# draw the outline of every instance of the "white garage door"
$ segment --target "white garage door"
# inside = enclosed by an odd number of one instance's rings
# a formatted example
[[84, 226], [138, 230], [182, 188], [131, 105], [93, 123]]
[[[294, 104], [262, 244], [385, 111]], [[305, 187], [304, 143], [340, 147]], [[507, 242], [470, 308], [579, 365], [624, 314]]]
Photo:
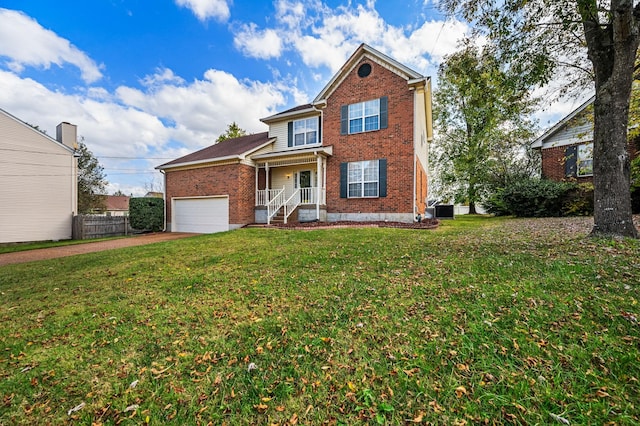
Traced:
[[172, 231], [177, 232], [210, 233], [220, 232], [229, 230], [229, 214], [228, 197], [222, 197], [187, 198], [179, 199], [174, 199]]

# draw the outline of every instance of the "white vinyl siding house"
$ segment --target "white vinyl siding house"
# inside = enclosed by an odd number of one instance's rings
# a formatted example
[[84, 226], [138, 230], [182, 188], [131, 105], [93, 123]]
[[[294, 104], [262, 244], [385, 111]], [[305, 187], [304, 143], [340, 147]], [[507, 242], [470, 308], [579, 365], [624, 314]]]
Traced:
[[[63, 144], [35, 129], [1, 109], [0, 112], [0, 243], [71, 239], [72, 235], [72, 221], [77, 209], [77, 161], [72, 148]], [[75, 135], [75, 126], [63, 122], [64, 128], [58, 133]], [[70, 133], [67, 126], [72, 126]]]

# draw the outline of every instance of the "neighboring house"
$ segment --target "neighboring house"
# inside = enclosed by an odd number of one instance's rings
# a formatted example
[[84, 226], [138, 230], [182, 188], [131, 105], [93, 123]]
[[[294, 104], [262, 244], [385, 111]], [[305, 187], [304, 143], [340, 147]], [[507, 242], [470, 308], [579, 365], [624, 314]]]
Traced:
[[144, 196], [144, 198], [163, 198], [164, 196], [165, 195], [161, 192], [149, 191]]
[[129, 212], [129, 196], [125, 196], [107, 195], [105, 198], [105, 210], [104, 214], [107, 216], [127, 216]]
[[157, 167], [165, 176], [165, 192], [167, 229], [173, 231], [214, 232], [237, 228], [250, 223], [270, 223], [274, 221], [363, 221], [382, 220], [412, 222], [418, 213], [424, 216], [427, 196], [427, 148], [432, 136], [430, 78], [423, 76], [363, 43], [310, 104], [302, 105], [262, 119], [269, 127], [268, 132], [227, 140]]
[[[585, 102], [545, 132], [532, 143], [532, 149], [540, 149], [542, 158], [542, 177], [556, 181], [569, 180], [575, 180], [579, 182], [592, 182], [593, 172], [593, 110], [594, 96]], [[635, 144], [630, 141], [628, 147], [629, 153], [632, 159], [637, 156]]]
[[72, 239], [72, 219], [77, 211], [77, 159], [75, 155], [76, 133], [76, 126], [68, 123], [61, 123], [56, 130], [56, 140], [50, 137], [1, 109], [0, 111], [0, 243]]

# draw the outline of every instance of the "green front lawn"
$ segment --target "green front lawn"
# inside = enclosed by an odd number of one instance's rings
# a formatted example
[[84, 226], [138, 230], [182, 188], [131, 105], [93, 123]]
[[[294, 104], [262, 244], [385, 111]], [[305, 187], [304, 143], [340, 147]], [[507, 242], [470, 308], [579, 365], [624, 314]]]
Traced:
[[593, 241], [561, 221], [458, 218], [433, 231], [378, 228], [336, 229], [305, 231], [249, 229], [47, 261], [0, 267], [0, 424], [283, 424], [564, 424], [638, 424], [640, 420], [640, 241]]

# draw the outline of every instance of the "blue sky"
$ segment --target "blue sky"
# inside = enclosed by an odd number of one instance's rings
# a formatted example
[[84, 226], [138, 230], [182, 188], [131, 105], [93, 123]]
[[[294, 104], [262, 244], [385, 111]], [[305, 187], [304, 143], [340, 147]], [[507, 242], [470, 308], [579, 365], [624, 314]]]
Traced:
[[[456, 41], [469, 32], [469, 27], [461, 22], [442, 18], [432, 0], [367, 1], [278, 0], [272, 1], [213, 0], [95, 0], [79, 2], [75, 0], [0, 0], [0, 108], [54, 136], [57, 123], [65, 121], [78, 125], [78, 133], [106, 170], [109, 194], [117, 190], [142, 196], [150, 186], [161, 191], [162, 177], [153, 167], [211, 144], [233, 120], [252, 134], [268, 129], [259, 119], [313, 99], [360, 43], [366, 43], [422, 74], [435, 77], [443, 56], [456, 50]], [[544, 126], [567, 112], [574, 103], [553, 105], [540, 116]]]

